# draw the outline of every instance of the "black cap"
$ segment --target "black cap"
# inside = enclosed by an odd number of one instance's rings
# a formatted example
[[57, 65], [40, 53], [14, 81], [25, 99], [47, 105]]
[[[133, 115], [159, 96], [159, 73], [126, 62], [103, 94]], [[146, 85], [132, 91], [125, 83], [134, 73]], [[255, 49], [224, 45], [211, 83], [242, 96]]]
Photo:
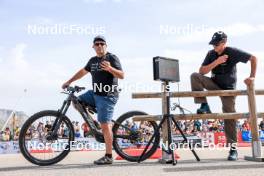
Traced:
[[218, 31], [217, 33], [216, 31], [212, 37], [211, 42], [210, 40], [209, 44], [213, 45], [217, 44], [223, 40], [227, 39], [227, 35], [222, 31]]
[[99, 35], [95, 37], [93, 41], [94, 44], [96, 41], [101, 41], [106, 42], [106, 40], [104, 36]]

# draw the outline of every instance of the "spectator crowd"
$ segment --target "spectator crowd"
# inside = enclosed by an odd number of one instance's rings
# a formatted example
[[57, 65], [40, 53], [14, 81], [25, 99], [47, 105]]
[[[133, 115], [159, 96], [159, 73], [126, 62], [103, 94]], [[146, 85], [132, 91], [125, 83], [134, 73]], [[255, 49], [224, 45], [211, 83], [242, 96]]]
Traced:
[[[195, 134], [201, 132], [224, 132], [224, 120], [194, 120], [192, 121], [179, 121], [179, 125], [183, 132], [187, 134]], [[26, 138], [30, 139], [33, 138], [40, 138], [45, 136], [51, 129], [54, 121], [46, 121], [45, 123], [39, 122], [35, 125], [31, 125], [26, 133]], [[86, 137], [91, 137], [92, 135], [88, 124], [84, 122], [80, 125], [78, 121], [71, 121], [74, 128], [75, 134], [75, 138]], [[13, 129], [9, 128], [11, 127], [6, 127], [5, 130], [0, 132], [0, 141], [5, 141], [18, 140], [21, 127], [17, 126]], [[146, 137], [150, 135], [150, 130], [148, 127], [148, 122], [137, 125], [136, 123], [132, 123], [127, 121], [125, 125], [134, 130], [144, 129], [143, 133], [144, 133]], [[59, 130], [58, 137], [61, 138], [67, 138], [69, 135], [69, 130], [68, 126], [64, 123], [62, 123]], [[248, 120], [242, 121], [237, 121], [237, 127], [238, 131], [250, 131], [250, 126]], [[180, 134], [179, 130], [176, 129], [175, 124], [172, 127], [172, 134]], [[259, 125], [259, 129], [264, 132], [264, 118]], [[98, 123], [95, 125], [99, 127]]]

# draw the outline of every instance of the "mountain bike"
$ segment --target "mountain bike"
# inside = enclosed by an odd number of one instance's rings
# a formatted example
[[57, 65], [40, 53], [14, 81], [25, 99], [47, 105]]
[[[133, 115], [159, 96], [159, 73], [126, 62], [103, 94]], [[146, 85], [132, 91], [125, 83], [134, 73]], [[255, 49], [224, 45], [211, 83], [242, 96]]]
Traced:
[[[19, 145], [22, 155], [31, 163], [41, 166], [52, 165], [64, 159], [68, 155], [72, 148], [71, 146], [75, 139], [75, 131], [72, 123], [69, 117], [65, 116], [72, 103], [88, 126], [91, 131], [91, 133], [97, 142], [104, 143], [104, 138], [98, 122], [94, 120], [97, 112], [96, 107], [91, 106], [81, 101], [75, 94], [80, 92], [86, 88], [77, 86], [72, 87], [68, 86], [62, 93], [67, 94], [67, 98], [63, 102], [63, 104], [59, 110], [46, 110], [36, 113], [26, 120], [21, 129], [19, 137]], [[145, 160], [152, 156], [160, 145], [160, 136], [158, 131], [154, 138], [145, 151], [144, 157], [141, 155], [151, 137], [157, 129], [157, 124], [153, 121], [133, 121], [133, 116], [140, 115], [147, 115], [146, 113], [139, 111], [130, 111], [120, 116], [117, 120], [112, 120], [113, 125], [112, 129], [113, 133], [113, 147], [116, 153], [127, 161], [136, 162]], [[131, 149], [138, 151], [134, 153], [130, 153]]]

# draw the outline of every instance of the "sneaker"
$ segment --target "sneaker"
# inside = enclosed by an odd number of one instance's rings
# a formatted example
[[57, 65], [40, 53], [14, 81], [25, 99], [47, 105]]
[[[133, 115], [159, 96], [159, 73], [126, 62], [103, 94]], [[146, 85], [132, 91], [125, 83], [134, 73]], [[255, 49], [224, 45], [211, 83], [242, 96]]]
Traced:
[[238, 154], [236, 149], [230, 149], [229, 155], [227, 160], [232, 161], [236, 161], [238, 158]]
[[209, 105], [206, 103], [202, 103], [200, 108], [198, 109], [197, 110], [197, 114], [206, 114], [211, 113], [211, 111]]
[[99, 165], [108, 165], [113, 163], [113, 159], [108, 157], [109, 156], [105, 156], [101, 158], [95, 161], [94, 160], [94, 164]]

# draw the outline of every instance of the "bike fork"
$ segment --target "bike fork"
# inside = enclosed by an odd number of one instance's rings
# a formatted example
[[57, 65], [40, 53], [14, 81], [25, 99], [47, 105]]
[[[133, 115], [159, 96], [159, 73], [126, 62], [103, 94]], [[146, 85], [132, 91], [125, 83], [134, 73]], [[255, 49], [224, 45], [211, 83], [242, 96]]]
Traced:
[[67, 100], [65, 100], [61, 108], [61, 109], [58, 110], [58, 115], [54, 122], [53, 126], [51, 131], [52, 131], [51, 135], [50, 135], [53, 139], [53, 137], [57, 137], [57, 133], [59, 129], [63, 119], [62, 117], [65, 115], [69, 107], [71, 102]]

